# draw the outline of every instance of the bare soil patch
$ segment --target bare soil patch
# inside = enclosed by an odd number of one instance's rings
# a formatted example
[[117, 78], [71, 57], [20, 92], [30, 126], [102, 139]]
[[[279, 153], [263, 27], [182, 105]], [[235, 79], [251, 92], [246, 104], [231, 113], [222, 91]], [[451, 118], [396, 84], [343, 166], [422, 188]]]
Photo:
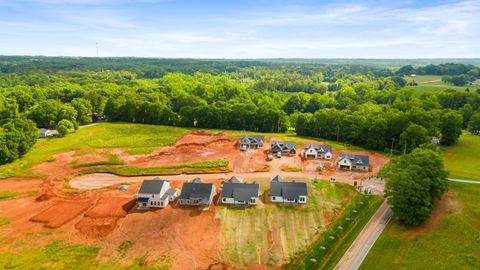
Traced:
[[44, 223], [44, 226], [48, 228], [58, 228], [68, 222], [72, 220], [92, 205], [92, 200], [79, 201], [81, 200], [71, 201], [61, 201], [57, 201], [52, 205], [46, 209], [31, 218], [30, 221]]

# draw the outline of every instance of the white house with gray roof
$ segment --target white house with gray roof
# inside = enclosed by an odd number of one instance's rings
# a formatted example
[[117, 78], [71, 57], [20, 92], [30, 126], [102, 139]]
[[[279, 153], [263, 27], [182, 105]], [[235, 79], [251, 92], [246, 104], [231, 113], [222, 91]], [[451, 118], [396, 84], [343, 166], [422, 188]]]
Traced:
[[255, 183], [244, 183], [234, 176], [224, 183], [221, 194], [221, 201], [223, 204], [227, 204], [239, 206], [250, 206], [258, 204], [259, 196], [259, 184]]
[[302, 154], [304, 158], [311, 159], [326, 159], [330, 160], [334, 157], [333, 156], [332, 146], [328, 145], [316, 144], [306, 144]]
[[179, 202], [180, 205], [189, 206], [209, 206], [213, 200], [216, 193], [216, 187], [211, 183], [202, 183], [200, 178], [197, 177], [190, 182], [184, 183], [181, 192]]
[[270, 200], [275, 203], [292, 204], [306, 204], [308, 195], [307, 184], [304, 182], [297, 182], [293, 181], [291, 182], [287, 182], [280, 176], [278, 175], [271, 179], [270, 186]]
[[261, 148], [263, 147], [265, 138], [262, 136], [243, 135], [240, 138], [239, 144], [240, 150], [254, 149]]
[[157, 177], [152, 180], [145, 180], [143, 181], [137, 196], [137, 203], [138, 207], [142, 208], [153, 207], [160, 208], [164, 208], [171, 202], [175, 200], [178, 194], [178, 190], [170, 187], [170, 183]]
[[338, 164], [338, 168], [342, 169], [355, 170], [359, 170], [368, 171], [369, 169], [369, 156], [361, 155], [357, 155], [341, 153], [339, 156]]
[[271, 141], [271, 147], [270, 151], [272, 154], [276, 154], [280, 153], [284, 155], [295, 155], [296, 153], [296, 143], [292, 142], [275, 141]]

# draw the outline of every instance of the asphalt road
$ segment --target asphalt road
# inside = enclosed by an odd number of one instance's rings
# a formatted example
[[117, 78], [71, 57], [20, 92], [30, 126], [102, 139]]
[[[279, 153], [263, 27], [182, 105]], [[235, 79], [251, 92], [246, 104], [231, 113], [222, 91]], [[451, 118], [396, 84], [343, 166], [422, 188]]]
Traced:
[[349, 248], [340, 260], [334, 269], [339, 270], [354, 270], [358, 269], [371, 248], [386, 226], [392, 217], [393, 213], [385, 200], [363, 229]]
[[452, 178], [448, 178], [449, 181], [464, 183], [476, 184], [480, 184], [480, 181], [469, 180], [459, 179]]

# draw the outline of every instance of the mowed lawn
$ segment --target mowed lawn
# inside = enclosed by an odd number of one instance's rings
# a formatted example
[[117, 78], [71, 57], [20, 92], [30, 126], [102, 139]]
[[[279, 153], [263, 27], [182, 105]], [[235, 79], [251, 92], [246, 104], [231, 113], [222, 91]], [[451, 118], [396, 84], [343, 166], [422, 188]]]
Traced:
[[132, 154], [136, 154], [149, 153], [157, 147], [174, 144], [177, 139], [186, 134], [190, 130], [182, 128], [165, 126], [121, 123], [99, 123], [99, 124], [88, 126], [81, 128], [74, 133], [61, 138], [57, 137], [45, 139], [39, 139], [32, 149], [23, 157], [9, 164], [0, 166], [0, 178], [5, 178], [19, 175], [32, 176], [31, 169], [33, 165], [52, 160], [54, 155], [60, 153], [75, 150], [80, 154], [93, 153], [96, 148], [120, 148]]
[[444, 151], [445, 159], [445, 165], [450, 174], [449, 177], [454, 178], [473, 180], [477, 180], [480, 181], [480, 135], [473, 135], [464, 131], [457, 144], [449, 147], [446, 147]]
[[450, 182], [450, 189], [453, 193], [450, 205], [435, 226], [413, 236], [409, 235], [409, 230], [402, 226], [395, 223], [390, 223], [377, 241], [360, 268], [365, 270], [378, 269], [387, 269], [391, 270], [400, 269], [480, 269], [480, 185]]
[[260, 183], [260, 191], [263, 195], [259, 206], [245, 209], [222, 206], [217, 206], [216, 215], [220, 220], [221, 228], [221, 238], [226, 260], [239, 267], [254, 264], [266, 264], [272, 266], [279, 266], [287, 262], [305, 251], [307, 247], [314, 243], [318, 236], [328, 228], [329, 222], [334, 221], [353, 200], [359, 195], [350, 185], [320, 181], [313, 185], [307, 180], [309, 192], [308, 204], [301, 206], [283, 206], [268, 202], [269, 179], [258, 179], [256, 183]]

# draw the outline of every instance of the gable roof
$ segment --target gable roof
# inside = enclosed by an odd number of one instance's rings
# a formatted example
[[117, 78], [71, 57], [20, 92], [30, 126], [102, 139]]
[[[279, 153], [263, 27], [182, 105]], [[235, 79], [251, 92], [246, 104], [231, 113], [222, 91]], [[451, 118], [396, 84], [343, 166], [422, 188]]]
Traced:
[[328, 152], [333, 153], [332, 150], [332, 146], [328, 145], [316, 144], [306, 144], [305, 146], [305, 150], [306, 150], [310, 148], [314, 148], [317, 152], [318, 153], [326, 153]]
[[275, 196], [282, 197], [286, 199], [291, 200], [297, 199], [301, 196], [308, 196], [308, 192], [306, 183], [304, 182], [282, 182], [274, 181], [272, 180], [270, 184], [270, 196]]
[[184, 183], [184, 184], [181, 191], [180, 198], [183, 199], [197, 198], [202, 199], [206, 199], [210, 198], [214, 185], [210, 183], [202, 183], [199, 178], [195, 178], [192, 182]]
[[340, 160], [345, 159], [349, 159], [352, 163], [352, 165], [356, 165], [369, 166], [369, 156], [361, 155], [355, 155], [342, 153], [338, 156], [340, 156]]
[[290, 151], [296, 149], [296, 143], [294, 142], [290, 142], [276, 141], [272, 141], [271, 144], [271, 148], [277, 147], [282, 150], [285, 151]]
[[278, 175], [277, 175], [271, 179], [271, 182], [283, 182], [284, 180], [282, 176]]
[[257, 144], [263, 144], [264, 140], [264, 136], [245, 135], [244, 135], [243, 134], [240, 138], [240, 140], [242, 143]]
[[224, 183], [221, 195], [222, 197], [231, 198], [232, 198], [237, 201], [247, 201], [251, 199], [253, 197], [258, 197], [259, 188], [259, 184], [255, 183], [249, 183], [235, 182], [229, 181], [233, 179], [230, 179], [230, 180]]
[[138, 193], [141, 194], [159, 194], [163, 186], [166, 181], [161, 179], [157, 177], [158, 178], [156, 178], [152, 180], [145, 180], [143, 181], [139, 191]]

